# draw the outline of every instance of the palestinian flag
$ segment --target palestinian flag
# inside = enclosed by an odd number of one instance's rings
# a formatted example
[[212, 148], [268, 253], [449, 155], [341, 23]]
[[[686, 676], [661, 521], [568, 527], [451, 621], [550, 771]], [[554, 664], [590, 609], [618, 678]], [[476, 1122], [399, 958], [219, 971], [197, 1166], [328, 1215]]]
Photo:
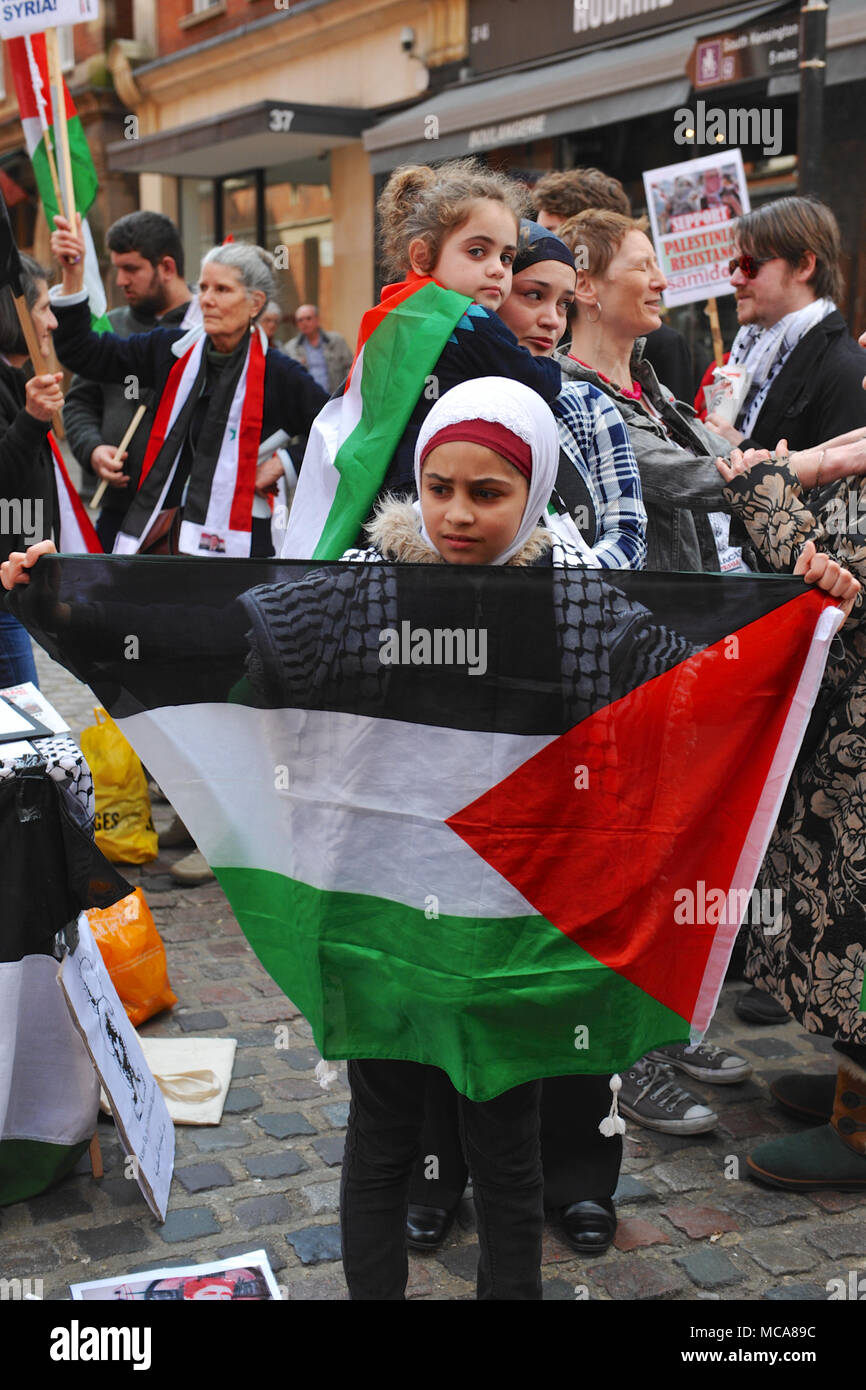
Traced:
[[442, 288], [429, 277], [413, 277], [410, 281], [384, 288], [381, 303], [363, 315], [356, 353], [344, 392], [322, 408], [311, 430], [281, 552], [285, 557], [336, 560], [354, 543], [379, 491], [391, 459], [417, 403], [451, 333], [472, 301], [467, 297]]
[[52, 454], [58, 505], [59, 537], [59, 550], [65, 553], [79, 553], [102, 554], [103, 548], [78, 493], [69, 477], [63, 457], [52, 432], [48, 432], [48, 440]]
[[[55, 134], [44, 33], [9, 39], [6, 44], [13, 76], [27, 151], [32, 162], [38, 190], [49, 229], [54, 230], [53, 218], [60, 210], [50, 169], [47, 147], [49, 141], [60, 178], [59, 144]], [[95, 199], [98, 188], [98, 177], [74, 102], [64, 81], [63, 88], [71, 159], [75, 207], [82, 216], [82, 230], [86, 245], [85, 268], [85, 287], [88, 293], [93, 328], [97, 331], [111, 331], [106, 315], [107, 304], [95, 248], [86, 215]]]
[[[652, 1047], [700, 1037], [712, 1016], [737, 928], [746, 912], [774, 927], [752, 890], [819, 684], [839, 611], [798, 579], [562, 570], [256, 562], [62, 557], [41, 561], [15, 607], [34, 636], [91, 686], [162, 786], [214, 869], [252, 946], [272, 976], [308, 1018], [323, 1057], [411, 1059], [443, 1068], [460, 1091], [480, 1101], [533, 1077], [621, 1070]], [[128, 659], [130, 633], [138, 636], [137, 659]]]

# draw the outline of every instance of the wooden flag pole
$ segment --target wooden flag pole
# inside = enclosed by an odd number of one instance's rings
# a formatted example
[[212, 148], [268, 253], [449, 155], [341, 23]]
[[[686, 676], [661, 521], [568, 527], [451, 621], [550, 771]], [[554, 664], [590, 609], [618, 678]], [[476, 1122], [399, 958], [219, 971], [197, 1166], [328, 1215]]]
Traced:
[[31, 78], [31, 83], [38, 111], [52, 183], [59, 211], [63, 209], [63, 201], [53, 148], [49, 122], [47, 117], [46, 102], [41, 74], [33, 51], [32, 38], [29, 34], [24, 37]]
[[716, 297], [708, 299], [705, 311], [709, 319], [715, 360], [717, 366], [723, 365], [724, 351]]
[[61, 159], [61, 191], [62, 197], [61, 210], [69, 223], [71, 230], [75, 232], [75, 199], [68, 131], [63, 77], [56, 29], [45, 30], [46, 49], [52, 104], [53, 126]]
[[[35, 376], [49, 374], [50, 369], [43, 355], [30, 312], [24, 295], [15, 295], [13, 290], [12, 296]], [[52, 427], [56, 439], [65, 439], [65, 432], [60, 414], [53, 416]]]
[[[120, 443], [117, 447], [116, 457], [121, 456], [128, 447], [146, 412], [146, 405], [140, 404], [129, 425]], [[96, 510], [100, 504], [108, 484], [108, 479], [102, 479], [91, 499], [89, 505], [92, 510]]]

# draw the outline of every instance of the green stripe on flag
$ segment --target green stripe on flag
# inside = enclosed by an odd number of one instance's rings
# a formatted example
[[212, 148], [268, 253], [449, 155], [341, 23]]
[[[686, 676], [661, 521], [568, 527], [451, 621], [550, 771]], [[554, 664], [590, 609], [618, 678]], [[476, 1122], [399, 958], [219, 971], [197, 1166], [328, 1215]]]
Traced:
[[[84, 217], [94, 201], [98, 190], [98, 177], [93, 163], [80, 117], [76, 116], [69, 119], [67, 124], [76, 208]], [[59, 212], [44, 139], [42, 139], [32, 153], [32, 162], [37, 185], [49, 227], [53, 229], [53, 216]], [[52, 126], [50, 133], [56, 164], [59, 157], [58, 143]]]
[[[607, 1074], [629, 1066], [649, 1035], [656, 1046], [689, 1040], [689, 1023], [595, 959], [540, 916], [480, 919], [432, 914], [434, 900], [424, 910], [359, 894], [322, 891], [268, 870], [214, 868], [252, 948], [270, 974], [308, 1018], [326, 1017], [325, 1031], [313, 1035], [322, 1055], [328, 1059], [365, 1058], [412, 1059], [443, 1068], [460, 1091], [474, 1100], [486, 1100], [524, 1081], [549, 1075]], [[399, 956], [399, 941], [413, 940], [413, 961]]]
[[0, 1142], [0, 1206], [13, 1204], [42, 1192], [69, 1172], [88, 1149], [90, 1141], [86, 1139], [74, 1145], [65, 1145], [39, 1141], [6, 1139]]
[[360, 528], [368, 514], [411, 415], [452, 331], [470, 304], [472, 299], [429, 282], [388, 313], [364, 345], [361, 366], [362, 416], [356, 427], [341, 445], [334, 464], [340, 476], [335, 498], [313, 554], [314, 559], [338, 559], [356, 540]]

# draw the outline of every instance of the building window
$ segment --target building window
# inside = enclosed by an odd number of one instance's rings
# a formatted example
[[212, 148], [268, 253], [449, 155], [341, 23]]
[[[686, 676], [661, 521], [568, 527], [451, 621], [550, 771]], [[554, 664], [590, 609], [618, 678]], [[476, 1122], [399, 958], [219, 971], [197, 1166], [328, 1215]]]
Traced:
[[221, 3], [221, 0], [193, 0], [193, 13], [201, 13]]

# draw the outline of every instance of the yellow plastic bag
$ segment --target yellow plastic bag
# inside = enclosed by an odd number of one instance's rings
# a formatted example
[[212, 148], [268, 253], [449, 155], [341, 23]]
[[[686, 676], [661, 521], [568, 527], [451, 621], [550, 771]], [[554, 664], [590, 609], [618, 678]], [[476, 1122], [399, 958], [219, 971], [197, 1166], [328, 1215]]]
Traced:
[[168, 980], [165, 950], [141, 888], [136, 888], [133, 893], [106, 909], [90, 909], [87, 917], [107, 969], [131, 1022], [136, 1026], [177, 1002]]
[[156, 859], [158, 851], [158, 840], [153, 825], [146, 779], [139, 759], [113, 720], [103, 708], [95, 708], [96, 725], [83, 730], [80, 745], [93, 776], [95, 799], [95, 836], [98, 847], [110, 861], [137, 864]]

